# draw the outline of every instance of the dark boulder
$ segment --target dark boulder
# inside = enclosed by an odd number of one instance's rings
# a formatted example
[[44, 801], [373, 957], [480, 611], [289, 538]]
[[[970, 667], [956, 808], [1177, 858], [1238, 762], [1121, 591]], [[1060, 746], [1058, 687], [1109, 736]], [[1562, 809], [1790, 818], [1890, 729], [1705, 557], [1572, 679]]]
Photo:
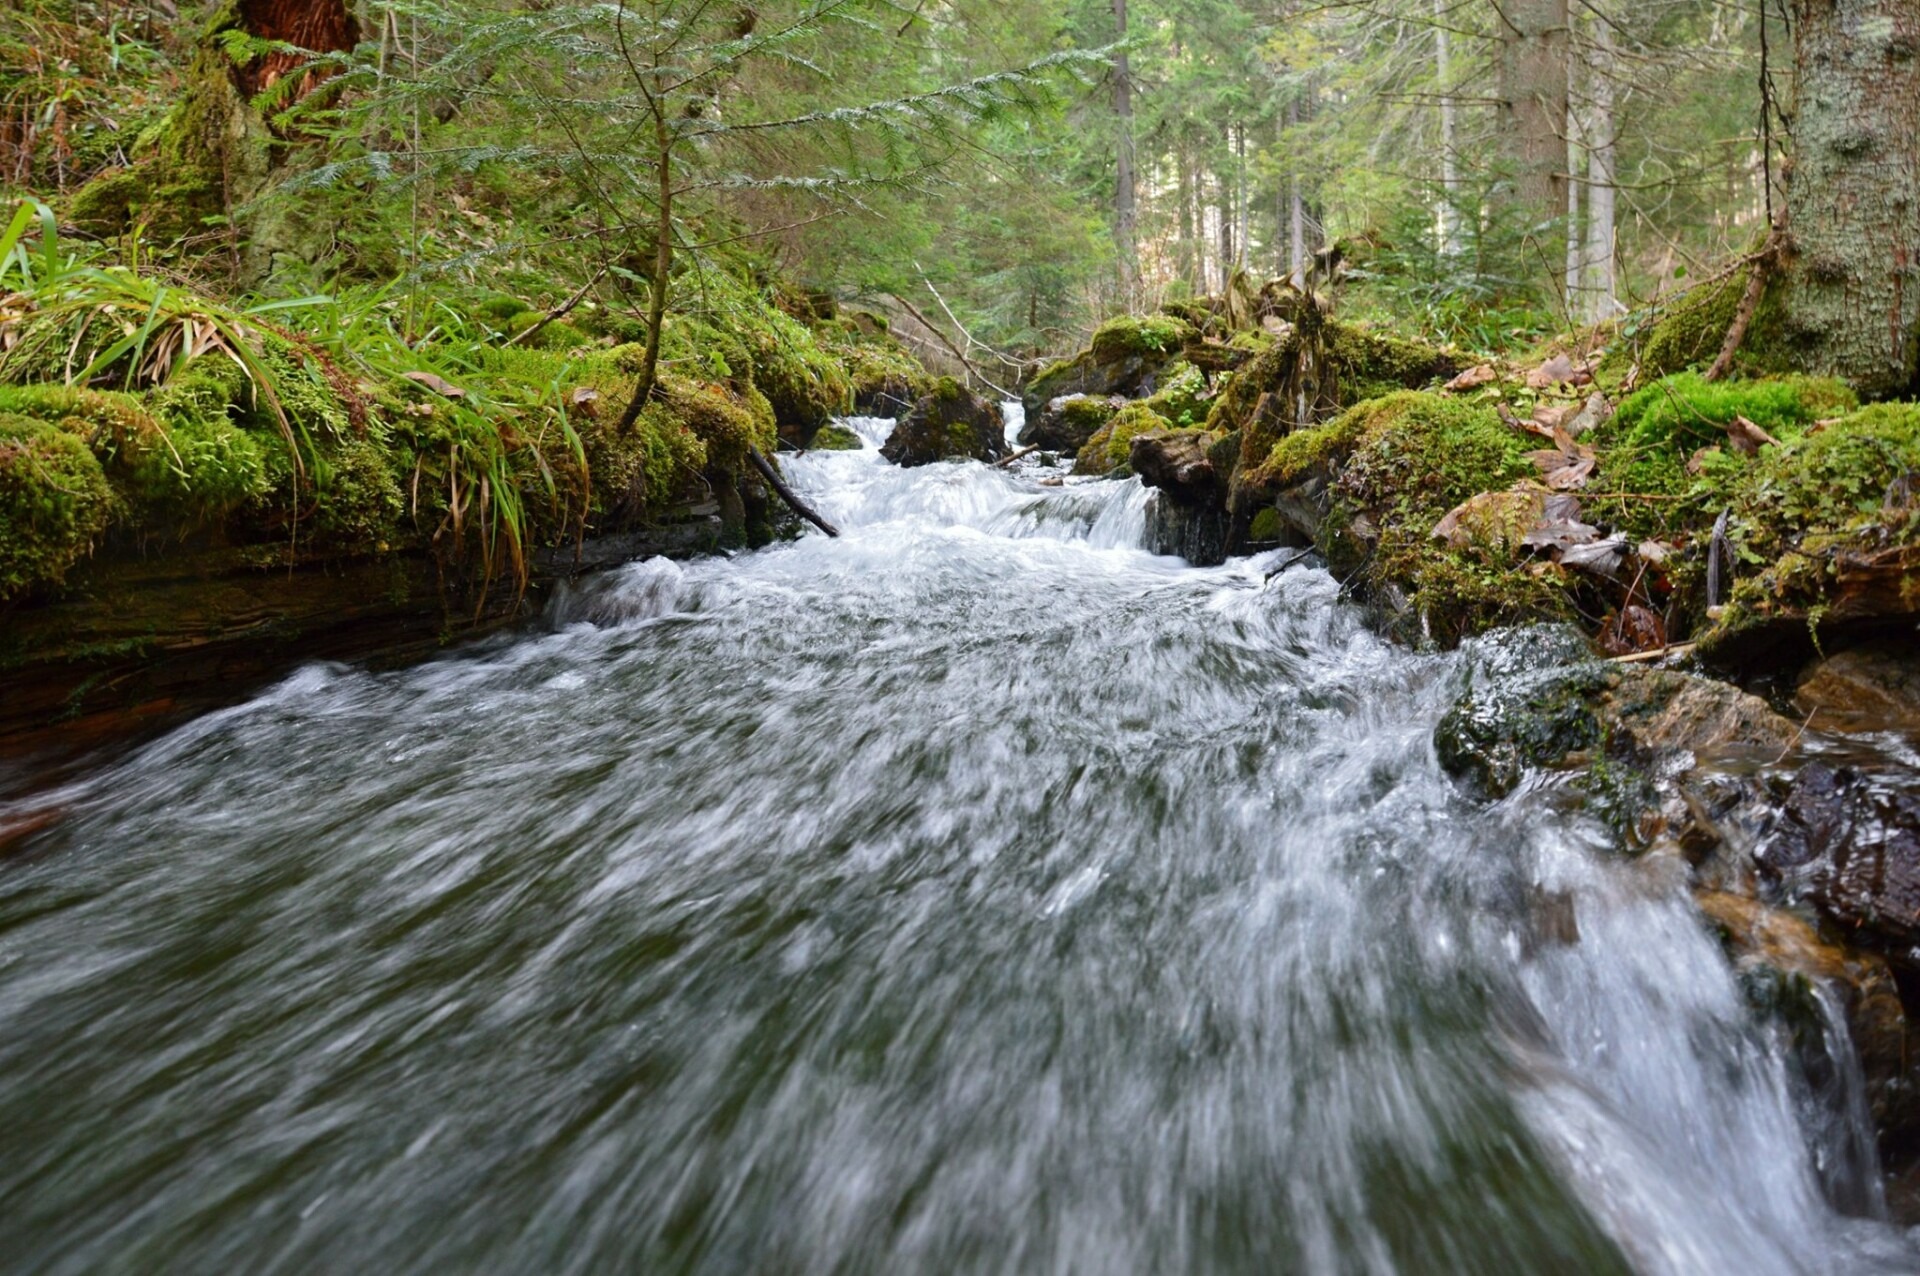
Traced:
[[948, 378], [941, 379], [933, 393], [921, 397], [895, 427], [881, 451], [884, 459], [907, 468], [953, 458], [987, 461], [1006, 455], [1004, 428], [998, 408]]
[[1210, 452], [1216, 438], [1202, 430], [1160, 430], [1134, 436], [1129, 445], [1129, 465], [1145, 485], [1162, 491], [1165, 499], [1183, 506], [1205, 508], [1218, 506], [1224, 509], [1225, 477], [1217, 468]]
[[1788, 791], [1772, 833], [1760, 844], [1755, 857], [1762, 869], [1837, 924], [1877, 944], [1898, 950], [1920, 946], [1920, 788], [1898, 783], [1891, 774], [1872, 776], [1815, 762], [1801, 768]]
[[1171, 315], [1153, 315], [1142, 317], [1121, 317], [1106, 322], [1094, 333], [1089, 348], [1044, 369], [1025, 388], [1022, 398], [1030, 418], [1038, 418], [1050, 400], [1075, 394], [1098, 397], [1142, 398], [1152, 393], [1160, 376], [1181, 356], [1182, 347], [1198, 335], [1190, 323]]
[[1018, 436], [1019, 444], [1064, 454], [1077, 454], [1093, 435], [1110, 420], [1124, 403], [1125, 399], [1072, 393], [1049, 400], [1037, 414], [1032, 414]]

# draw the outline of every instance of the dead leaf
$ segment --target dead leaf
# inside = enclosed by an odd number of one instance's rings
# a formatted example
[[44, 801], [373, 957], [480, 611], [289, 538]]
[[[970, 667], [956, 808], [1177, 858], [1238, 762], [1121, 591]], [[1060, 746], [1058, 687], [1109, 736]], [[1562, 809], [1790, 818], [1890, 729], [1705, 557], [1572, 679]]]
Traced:
[[1544, 427], [1550, 432], [1563, 428], [1578, 411], [1577, 405], [1567, 404], [1558, 405], [1538, 404], [1534, 409], [1531, 415], [1533, 422]]
[[1709, 457], [1718, 453], [1719, 448], [1703, 448], [1696, 451], [1690, 456], [1685, 468], [1689, 475], [1698, 475], [1703, 471], [1705, 464]]
[[1590, 454], [1582, 457], [1567, 456], [1568, 463], [1547, 472], [1544, 480], [1549, 487], [1557, 491], [1568, 491], [1584, 487], [1595, 468], [1596, 459]]
[[1743, 455], [1755, 457], [1762, 446], [1779, 444], [1777, 440], [1754, 422], [1742, 415], [1736, 415], [1732, 422], [1727, 425], [1726, 429], [1734, 449]]
[[1599, 645], [1610, 655], [1626, 655], [1665, 648], [1668, 644], [1664, 623], [1659, 614], [1642, 605], [1629, 603], [1603, 622], [1598, 638]]
[[1609, 419], [1614, 411], [1603, 392], [1595, 391], [1587, 399], [1578, 412], [1565, 425], [1567, 432], [1577, 438]]
[[1804, 433], [1809, 436], [1818, 433], [1830, 426], [1836, 424], [1844, 418], [1838, 417], [1817, 419]]
[[1458, 392], [1478, 388], [1498, 380], [1498, 373], [1492, 364], [1483, 363], [1472, 367], [1458, 374], [1442, 388], [1447, 391]]
[[1665, 564], [1672, 555], [1675, 547], [1661, 541], [1649, 539], [1641, 542], [1636, 551], [1639, 557], [1650, 566], [1657, 568]]
[[1567, 354], [1561, 353], [1550, 357], [1541, 366], [1527, 373], [1526, 383], [1529, 388], [1538, 390], [1561, 384], [1584, 385], [1593, 379], [1589, 368], [1575, 366]]
[[406, 378], [446, 398], [453, 399], [465, 397], [465, 391], [433, 373], [421, 371], [412, 371], [401, 374]]
[[1571, 547], [1563, 551], [1559, 560], [1561, 565], [1608, 577], [1618, 577], [1626, 555], [1626, 543], [1624, 537], [1616, 535], [1605, 539]]

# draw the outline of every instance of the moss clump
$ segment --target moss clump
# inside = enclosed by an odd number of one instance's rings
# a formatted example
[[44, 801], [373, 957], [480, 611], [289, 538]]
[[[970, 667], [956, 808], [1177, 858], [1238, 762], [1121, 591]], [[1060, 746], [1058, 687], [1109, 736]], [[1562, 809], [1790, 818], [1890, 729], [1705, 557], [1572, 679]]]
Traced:
[[811, 450], [838, 451], [851, 451], [860, 450], [863, 446], [862, 440], [854, 431], [847, 427], [836, 424], [831, 424], [820, 429], [815, 435], [810, 445]]
[[730, 392], [725, 386], [670, 375], [660, 379], [658, 394], [671, 416], [703, 443], [707, 462], [733, 471], [744, 467], [749, 447], [770, 453], [777, 445], [773, 413], [764, 398], [755, 399]]
[[1064, 423], [1073, 434], [1080, 437], [1088, 437], [1108, 423], [1118, 410], [1118, 406], [1111, 398], [1091, 396], [1075, 396], [1061, 402], [1059, 413]]
[[588, 343], [591, 339], [586, 332], [564, 319], [544, 323], [546, 316], [544, 312], [524, 310], [509, 317], [505, 322], [506, 331], [516, 336], [538, 326], [539, 330], [522, 342], [542, 350], [568, 350]]
[[1913, 484], [1920, 473], [1920, 403], [1891, 403], [1868, 406], [1787, 447], [1765, 449], [1735, 507], [1739, 533], [1752, 551], [1772, 558], [1809, 535], [1900, 525], [1899, 516], [1920, 493], [1909, 493], [1905, 499], [1889, 499], [1899, 483]]
[[1097, 363], [1114, 363], [1134, 356], [1163, 354], [1173, 351], [1197, 335], [1193, 325], [1173, 315], [1160, 314], [1137, 317], [1122, 316], [1107, 321], [1094, 331], [1089, 350]]
[[48, 422], [10, 415], [0, 416], [0, 601], [59, 584], [73, 565], [87, 553], [108, 522], [113, 499], [99, 462], [81, 439]]
[[1159, 388], [1146, 401], [1152, 409], [1177, 427], [1189, 427], [1203, 424], [1207, 418], [1211, 397], [1205, 374], [1191, 364], [1181, 361], [1173, 365], [1161, 378]]
[[1128, 461], [1131, 441], [1135, 436], [1149, 431], [1173, 428], [1171, 423], [1144, 402], [1132, 402], [1122, 407], [1088, 441], [1077, 456], [1074, 471], [1080, 474], [1105, 474], [1125, 466]]
[[1598, 471], [1589, 489], [1591, 506], [1617, 526], [1637, 536], [1675, 536], [1724, 510], [1754, 464], [1729, 446], [1726, 428], [1737, 416], [1744, 416], [1784, 443], [1800, 437], [1815, 421], [1851, 411], [1858, 402], [1846, 384], [1832, 379], [1792, 376], [1773, 379], [1708, 382], [1691, 371], [1668, 377], [1642, 388], [1623, 402], [1614, 416], [1595, 430], [1590, 441], [1601, 454]]
[[1351, 404], [1400, 390], [1420, 388], [1453, 375], [1461, 368], [1458, 360], [1435, 347], [1348, 324], [1327, 324], [1327, 357], [1341, 380], [1338, 395], [1342, 404]]
[[1534, 472], [1523, 441], [1491, 411], [1436, 394], [1403, 391], [1357, 405], [1328, 429], [1354, 436], [1353, 450], [1334, 486], [1333, 506], [1320, 531], [1320, 547], [1334, 567], [1374, 599], [1405, 599], [1389, 623], [1400, 636], [1449, 643], [1491, 627], [1566, 616], [1571, 608], [1558, 567], [1520, 563], [1504, 544], [1453, 551], [1430, 536], [1435, 525], [1451, 509], [1479, 493], [1501, 490]]
[[117, 392], [91, 390], [51, 384], [15, 386], [0, 385], [0, 413], [12, 414], [50, 422], [83, 439], [103, 465], [133, 464], [161, 442], [161, 427], [133, 395]]
[[165, 523], [183, 531], [220, 525], [233, 511], [265, 500], [276, 484], [277, 471], [290, 470], [289, 466], [272, 466], [270, 453], [278, 449], [220, 416], [182, 422], [167, 431], [166, 446], [148, 452], [127, 483], [139, 523]]
[[[1694, 368], [1707, 368], [1718, 356], [1747, 286], [1747, 271], [1741, 270], [1724, 280], [1697, 286], [1666, 304], [1641, 342], [1629, 341], [1606, 359], [1606, 365], [1638, 365], [1642, 379], [1663, 377]], [[1784, 372], [1792, 365], [1782, 339], [1783, 321], [1777, 288], [1769, 290], [1757, 308], [1733, 365], [1749, 375]], [[1625, 371], [1616, 366], [1602, 368], [1603, 380], [1610, 370], [1623, 377]]]
[[1317, 469], [1328, 469], [1357, 444], [1370, 417], [1367, 411], [1352, 408], [1326, 424], [1288, 434], [1275, 444], [1264, 461], [1249, 475], [1249, 482], [1263, 486], [1286, 487], [1306, 477]]
[[1262, 507], [1251, 519], [1248, 536], [1249, 541], [1256, 544], [1271, 543], [1279, 540], [1285, 531], [1285, 526], [1277, 510], [1271, 507]]
[[327, 469], [317, 477], [311, 532], [332, 548], [360, 551], [381, 550], [397, 540], [406, 505], [392, 450], [365, 439], [350, 439], [331, 451]]

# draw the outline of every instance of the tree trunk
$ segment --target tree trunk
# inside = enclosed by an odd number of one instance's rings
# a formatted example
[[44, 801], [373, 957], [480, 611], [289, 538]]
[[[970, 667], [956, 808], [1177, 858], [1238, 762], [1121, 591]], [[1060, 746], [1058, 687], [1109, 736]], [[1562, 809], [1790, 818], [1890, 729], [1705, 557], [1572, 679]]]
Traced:
[[[1296, 289], [1305, 288], [1307, 255], [1305, 247], [1305, 215], [1300, 176], [1297, 166], [1289, 166], [1289, 278]], [[1288, 124], [1298, 124], [1299, 114], [1297, 102], [1290, 102], [1288, 108]]]
[[1123, 306], [1130, 311], [1139, 302], [1141, 279], [1137, 240], [1135, 152], [1129, 56], [1123, 47], [1128, 34], [1127, 0], [1113, 0], [1116, 36], [1123, 46], [1114, 59], [1112, 98], [1116, 122], [1116, 163], [1114, 236], [1119, 263]]
[[1539, 227], [1558, 217], [1566, 202], [1563, 171], [1566, 149], [1562, 136], [1567, 107], [1568, 0], [1508, 0], [1499, 9], [1500, 51], [1499, 133], [1506, 163], [1513, 177], [1513, 205], [1527, 227]]
[[1845, 377], [1865, 396], [1890, 396], [1915, 387], [1920, 329], [1920, 7], [1911, 0], [1796, 0], [1794, 155], [1786, 187], [1791, 250], [1785, 273], [1785, 333], [1795, 360], [1808, 370]]
[[[343, 0], [241, 0], [238, 9], [241, 28], [257, 38], [285, 43], [316, 52], [341, 52], [353, 49], [359, 38], [359, 27]], [[309, 59], [290, 52], [273, 52], [254, 59], [235, 74], [239, 88], [250, 97], [305, 66]], [[306, 96], [327, 75], [309, 70], [294, 97]]]
[[1616, 205], [1615, 168], [1614, 65], [1611, 29], [1605, 21], [1598, 21], [1595, 29], [1596, 45], [1592, 67], [1592, 83], [1586, 133], [1588, 181], [1586, 239], [1583, 280], [1588, 322], [1601, 322], [1619, 313], [1615, 257], [1615, 211]]
[[1436, 90], [1439, 101], [1440, 122], [1442, 203], [1439, 212], [1439, 253], [1446, 258], [1457, 257], [1462, 250], [1460, 213], [1456, 107], [1452, 95], [1451, 34], [1445, 24], [1448, 20], [1447, 0], [1433, 0], [1436, 49]]
[[1569, 179], [1565, 184], [1565, 248], [1564, 289], [1566, 314], [1576, 323], [1585, 312], [1584, 243], [1580, 230], [1582, 183], [1577, 179], [1583, 166], [1581, 152], [1582, 128], [1577, 108], [1569, 101], [1565, 122], [1565, 152]]
[[1195, 265], [1196, 244], [1194, 220], [1191, 166], [1183, 143], [1176, 152], [1175, 160], [1178, 165], [1177, 197], [1179, 205], [1180, 275], [1188, 284], [1198, 287]]
[[618, 430], [623, 434], [631, 430], [652, 394], [656, 379], [658, 358], [667, 304], [673, 235], [672, 130], [657, 101], [655, 107], [656, 158], [658, 166], [658, 177], [655, 257], [649, 295], [649, 306], [646, 323], [646, 343], [634, 391], [619, 421]]

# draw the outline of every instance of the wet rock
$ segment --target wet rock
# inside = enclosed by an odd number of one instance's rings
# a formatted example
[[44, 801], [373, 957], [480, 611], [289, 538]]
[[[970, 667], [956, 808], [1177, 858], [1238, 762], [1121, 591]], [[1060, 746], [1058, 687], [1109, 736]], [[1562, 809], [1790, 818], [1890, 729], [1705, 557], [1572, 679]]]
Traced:
[[1037, 446], [1054, 452], [1077, 453], [1098, 430], [1110, 420], [1126, 400], [1113, 397], [1074, 394], [1057, 397], [1048, 401], [1037, 414], [1031, 415], [1017, 438], [1021, 446]]
[[1195, 566], [1216, 565], [1225, 561], [1229, 524], [1225, 510], [1215, 506], [1189, 506], [1169, 499], [1163, 492], [1148, 506], [1145, 546], [1152, 553], [1182, 557]]
[[1794, 695], [1794, 706], [1816, 726], [1827, 730], [1900, 732], [1920, 738], [1920, 647], [1910, 643], [1900, 646], [1890, 644], [1850, 649], [1820, 661], [1802, 675]]
[[1890, 776], [1869, 777], [1849, 768], [1835, 768], [1816, 762], [1804, 766], [1794, 778], [1774, 828], [1755, 855], [1762, 869], [1832, 920], [1871, 941], [1898, 951], [1920, 947], [1920, 788], [1901, 785]]
[[1596, 706], [1600, 695], [1619, 678], [1618, 672], [1596, 659], [1576, 632], [1564, 626], [1531, 626], [1488, 635], [1470, 644], [1468, 686], [1436, 727], [1434, 742], [1441, 766], [1491, 797], [1511, 793], [1529, 769], [1561, 768], [1590, 758], [1606, 737]]
[[1198, 335], [1191, 324], [1176, 316], [1157, 315], [1141, 317], [1123, 317], [1108, 321], [1095, 332], [1088, 349], [1044, 369], [1028, 384], [1022, 396], [1030, 420], [1039, 418], [1050, 400], [1068, 395], [1139, 398], [1152, 393], [1160, 376], [1180, 357], [1182, 346]]
[[933, 393], [921, 397], [895, 427], [881, 451], [883, 458], [905, 467], [925, 465], [951, 458], [991, 460], [1006, 454], [1003, 425], [998, 409], [949, 378], [943, 378]]
[[1175, 504], [1201, 508], [1218, 506], [1224, 509], [1225, 482], [1209, 454], [1215, 438], [1201, 431], [1155, 431], [1134, 436], [1129, 445], [1129, 464], [1146, 486], [1159, 489]]
[[1920, 1075], [1909, 1065], [1920, 1039], [1904, 1005], [1893, 968], [1883, 957], [1828, 941], [1808, 919], [1740, 893], [1698, 889], [1694, 900], [1727, 951], [1748, 1001], [1759, 1014], [1781, 1025], [1790, 1035], [1799, 1067], [1816, 1088], [1831, 1088], [1850, 1061], [1835, 1057], [1840, 1043], [1831, 1040], [1816, 989], [1825, 988], [1835, 995], [1858, 1061], [1870, 1118], [1883, 1137], [1899, 1143], [1920, 1128]]

